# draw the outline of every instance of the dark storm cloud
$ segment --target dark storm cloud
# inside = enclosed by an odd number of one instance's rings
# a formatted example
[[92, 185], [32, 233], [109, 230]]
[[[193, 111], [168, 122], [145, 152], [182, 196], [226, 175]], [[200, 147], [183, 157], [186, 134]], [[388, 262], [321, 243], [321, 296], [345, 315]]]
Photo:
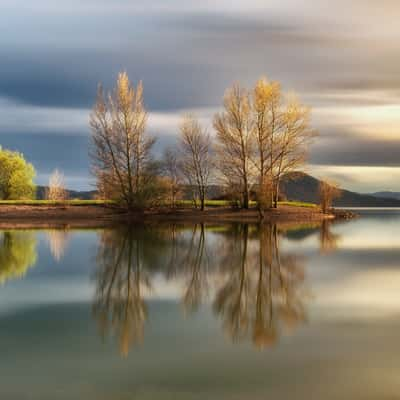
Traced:
[[[144, 80], [147, 105], [156, 110], [219, 105], [225, 87], [237, 79], [251, 85], [260, 75], [267, 74], [282, 81], [286, 86], [305, 92], [314, 89], [337, 89], [379, 87], [379, 79], [384, 80], [384, 86], [400, 87], [398, 76], [399, 56], [390, 43], [374, 48], [368, 40], [353, 37], [348, 31], [311, 23], [286, 16], [257, 16], [256, 12], [244, 14], [228, 12], [173, 12], [181, 2], [171, 2], [171, 11], [162, 13], [151, 7], [139, 9], [128, 7], [126, 2], [116, 2], [120, 7], [112, 7], [101, 1], [97, 3], [92, 1], [88, 10], [98, 11], [91, 14], [84, 8], [76, 7], [75, 14], [61, 13], [38, 15], [25, 21], [18, 19], [21, 29], [18, 34], [7, 25], [11, 40], [0, 42], [0, 56], [2, 60], [2, 71], [0, 75], [0, 94], [30, 103], [49, 106], [87, 107], [92, 104], [95, 89], [99, 81], [110, 87], [118, 71], [126, 69], [134, 81]], [[388, 57], [390, 62], [383, 64], [379, 61], [382, 56]], [[102, 8], [110, 14], [100, 14]], [[378, 77], [384, 72], [385, 79]]]
[[352, 133], [336, 133], [326, 134], [318, 139], [315, 144], [311, 147], [310, 160], [311, 164], [330, 165], [353, 166], [371, 166], [400, 167], [400, 140], [381, 140], [374, 138], [355, 136]]
[[[332, 51], [340, 51], [351, 43], [346, 38], [332, 35], [324, 31], [313, 31], [313, 27], [289, 20], [280, 22], [270, 18], [259, 20], [226, 14], [147, 15], [140, 14], [132, 25], [132, 17], [112, 14], [107, 19], [100, 20], [87, 16], [71, 31], [70, 18], [60, 22], [60, 26], [53, 21], [42, 26], [26, 23], [27, 44], [17, 42], [16, 46], [4, 45], [0, 48], [2, 71], [0, 75], [0, 94], [33, 104], [74, 107], [91, 105], [98, 81], [110, 87], [118, 71], [126, 69], [134, 81], [143, 80], [145, 84], [146, 103], [155, 110], [215, 105], [219, 104], [225, 87], [237, 79], [251, 84], [263, 73], [298, 87], [308, 88], [315, 79], [316, 70], [324, 64], [325, 55]], [[324, 75], [330, 71], [329, 65], [325, 65]], [[47, 38], [59, 37], [59, 42]]]
[[203, 86], [213, 81], [212, 67], [204, 67], [179, 65], [174, 62], [165, 62], [161, 67], [158, 61], [156, 63], [142, 58], [136, 63], [131, 60], [132, 56], [112, 51], [107, 52], [75, 50], [66, 51], [59, 50], [49, 53], [14, 55], [2, 56], [2, 71], [0, 75], [0, 95], [21, 101], [28, 104], [55, 107], [91, 107], [94, 100], [98, 83], [102, 82], [106, 88], [111, 88], [120, 70], [127, 70], [132, 80], [137, 81], [142, 80], [145, 85], [145, 101], [152, 110], [173, 109], [189, 106], [196, 106], [207, 105], [207, 100], [203, 94], [188, 83], [194, 80]]
[[64, 171], [67, 171], [73, 175], [77, 175], [88, 172], [88, 151], [89, 137], [81, 135], [63, 135], [41, 134], [31, 135], [28, 133], [22, 134], [16, 135], [9, 135], [5, 134], [1, 135], [1, 142], [3, 147], [24, 153], [29, 162], [33, 163], [37, 169], [45, 173], [51, 172], [54, 168], [58, 168]]

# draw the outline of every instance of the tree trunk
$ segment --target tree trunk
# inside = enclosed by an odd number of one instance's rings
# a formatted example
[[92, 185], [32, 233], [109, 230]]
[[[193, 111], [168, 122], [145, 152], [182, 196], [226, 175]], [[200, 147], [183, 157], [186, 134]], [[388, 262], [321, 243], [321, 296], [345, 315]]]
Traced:
[[280, 183], [278, 178], [274, 190], [274, 208], [277, 208], [278, 206], [279, 190]]
[[249, 191], [247, 179], [245, 179], [244, 184], [243, 201], [243, 208], [245, 209], [249, 209]]

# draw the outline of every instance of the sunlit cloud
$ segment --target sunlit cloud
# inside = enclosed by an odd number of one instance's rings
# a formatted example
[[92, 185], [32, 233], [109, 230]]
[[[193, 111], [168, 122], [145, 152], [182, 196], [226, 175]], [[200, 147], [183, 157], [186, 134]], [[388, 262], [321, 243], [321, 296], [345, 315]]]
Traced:
[[396, 167], [355, 166], [325, 165], [309, 165], [307, 169], [308, 172], [317, 177], [323, 179], [330, 179], [339, 183], [344, 188], [348, 188], [368, 193], [383, 190], [395, 190], [399, 187], [400, 177], [400, 168]]

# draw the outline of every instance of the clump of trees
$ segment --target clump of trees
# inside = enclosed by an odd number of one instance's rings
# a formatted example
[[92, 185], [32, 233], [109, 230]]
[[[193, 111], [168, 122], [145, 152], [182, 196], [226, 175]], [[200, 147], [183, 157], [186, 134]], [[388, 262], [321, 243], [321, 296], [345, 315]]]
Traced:
[[185, 116], [181, 124], [177, 147], [166, 150], [162, 162], [157, 162], [152, 158], [151, 151], [156, 140], [146, 132], [147, 113], [143, 104], [143, 87], [140, 82], [136, 88], [130, 83], [127, 73], [120, 73], [114, 90], [106, 96], [100, 86], [90, 121], [93, 143], [91, 154], [99, 191], [104, 198], [116, 200], [132, 210], [167, 202], [174, 208], [185, 184], [191, 191], [194, 204], [204, 210], [210, 182], [221, 182], [228, 189], [233, 199], [238, 200], [242, 208], [249, 208], [251, 196], [256, 197], [261, 216], [265, 208], [277, 207], [280, 191], [280, 182], [284, 175], [298, 169], [306, 161], [308, 147], [316, 133], [310, 126], [310, 109], [302, 104], [295, 95], [283, 93], [280, 83], [261, 78], [251, 90], [237, 84], [227, 90], [224, 97], [223, 110], [214, 117], [215, 140], [193, 115]]
[[33, 166], [25, 160], [24, 156], [20, 153], [8, 150], [4, 150], [0, 148], [0, 200], [23, 200], [34, 199], [36, 192], [36, 188], [33, 181], [36, 173]]
[[49, 181], [49, 185], [46, 192], [46, 199], [54, 201], [64, 201], [68, 199], [68, 192], [66, 188], [64, 174], [57, 169], [50, 175]]
[[262, 78], [258, 81], [253, 89], [249, 90], [236, 85], [227, 90], [224, 99], [224, 111], [216, 115], [214, 119], [214, 126], [217, 136], [217, 158], [220, 171], [228, 184], [240, 187], [242, 198], [242, 206], [248, 209], [251, 187], [255, 188], [258, 194], [259, 207], [277, 207], [281, 179], [286, 174], [296, 170], [306, 161], [308, 147], [316, 133], [310, 126], [310, 109], [302, 104], [293, 94], [283, 94], [279, 83]]

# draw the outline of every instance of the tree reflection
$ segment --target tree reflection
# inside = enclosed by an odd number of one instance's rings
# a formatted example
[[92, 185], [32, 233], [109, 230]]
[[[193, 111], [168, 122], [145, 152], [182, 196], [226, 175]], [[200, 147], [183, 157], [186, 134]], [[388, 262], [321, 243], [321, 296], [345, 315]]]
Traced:
[[35, 234], [31, 232], [21, 231], [2, 231], [0, 234], [0, 284], [12, 279], [23, 277], [28, 269], [36, 264], [37, 256], [37, 242]]
[[64, 229], [51, 229], [46, 232], [47, 238], [48, 244], [49, 242], [50, 251], [54, 259], [58, 262], [62, 259], [64, 255], [68, 245], [69, 239], [69, 234], [68, 230]]
[[100, 331], [104, 339], [112, 331], [118, 339], [121, 356], [127, 356], [130, 346], [143, 340], [144, 327], [147, 316], [147, 308], [143, 296], [144, 292], [151, 288], [149, 269], [144, 260], [149, 250], [148, 248], [152, 243], [142, 229], [106, 230], [102, 235], [98, 258], [97, 284], [96, 297], [93, 309], [94, 314], [98, 319]]
[[326, 254], [334, 251], [337, 250], [340, 238], [340, 235], [333, 233], [330, 228], [332, 223], [331, 222], [327, 220], [323, 220], [320, 230], [320, 249], [321, 253]]
[[233, 247], [229, 246], [226, 250], [224, 263], [225, 269], [225, 283], [218, 289], [214, 303], [214, 311], [222, 317], [225, 329], [231, 338], [235, 341], [251, 336], [254, 345], [261, 348], [276, 343], [281, 328], [292, 328], [305, 320], [304, 299], [305, 293], [302, 287], [304, 276], [303, 268], [296, 257], [289, 255], [281, 256], [278, 241], [278, 233], [276, 225], [269, 225], [261, 224], [256, 233], [258, 243], [254, 243], [250, 238], [248, 225], [242, 225], [235, 233], [234, 238], [231, 242]]
[[160, 227], [139, 227], [104, 231], [101, 237], [98, 259], [96, 300], [93, 308], [94, 314], [98, 320], [102, 337], [112, 334], [118, 338], [121, 355], [126, 356], [131, 346], [142, 341], [148, 312], [144, 297], [152, 288], [155, 277], [163, 277], [177, 288], [183, 287], [179, 294], [185, 312], [194, 312], [210, 297], [215, 314], [222, 319], [224, 329], [234, 341], [250, 339], [259, 348], [274, 344], [283, 331], [292, 329], [306, 319], [304, 303], [307, 294], [304, 288], [304, 270], [300, 259], [293, 255], [281, 253], [277, 226], [265, 224], [256, 225], [242, 224], [227, 225], [214, 231], [211, 226], [196, 224], [189, 227], [177, 224]]

